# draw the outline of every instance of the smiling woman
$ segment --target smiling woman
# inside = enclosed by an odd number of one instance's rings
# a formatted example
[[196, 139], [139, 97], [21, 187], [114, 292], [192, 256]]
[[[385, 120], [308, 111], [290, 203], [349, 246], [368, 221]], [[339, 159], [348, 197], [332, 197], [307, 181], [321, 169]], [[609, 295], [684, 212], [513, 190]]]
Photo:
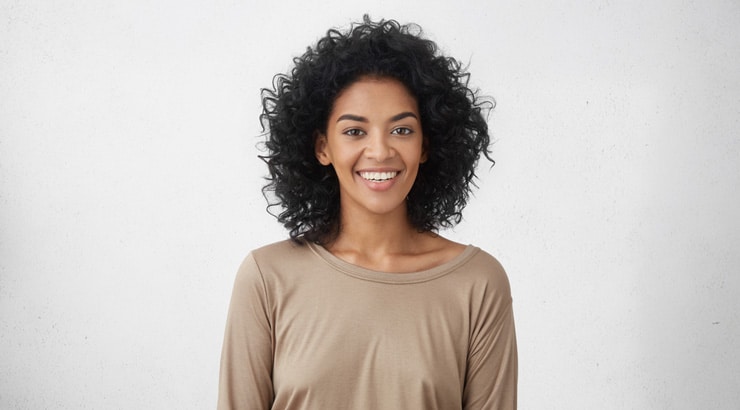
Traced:
[[488, 155], [489, 134], [482, 109], [493, 104], [480, 100], [467, 86], [468, 75], [456, 60], [438, 55], [435, 43], [421, 37], [420, 28], [391, 21], [372, 22], [367, 18], [344, 33], [332, 29], [300, 58], [289, 75], [277, 75], [272, 90], [263, 90], [264, 121], [270, 182], [263, 191], [282, 210], [277, 219], [289, 229], [291, 239], [254, 250], [247, 256], [236, 277], [222, 353], [219, 405], [220, 409], [391, 409], [512, 409], [516, 407], [517, 359], [511, 295], [508, 280], [500, 264], [483, 250], [444, 239], [436, 230], [456, 224], [467, 201], [478, 157]]

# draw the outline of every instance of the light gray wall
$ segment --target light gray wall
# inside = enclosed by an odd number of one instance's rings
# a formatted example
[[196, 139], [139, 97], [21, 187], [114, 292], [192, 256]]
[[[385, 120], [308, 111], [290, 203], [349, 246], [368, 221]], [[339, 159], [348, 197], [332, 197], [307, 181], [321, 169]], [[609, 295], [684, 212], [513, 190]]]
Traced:
[[184, 1], [3, 1], [0, 11], [0, 408], [54, 408], [201, 409], [214, 407], [222, 332], [234, 273], [243, 256], [254, 247], [285, 237], [284, 230], [265, 213], [260, 188], [265, 170], [256, 157], [260, 89], [330, 26], [342, 26], [366, 13], [420, 23], [444, 50], [470, 64], [474, 84], [499, 101], [491, 120], [497, 166], [480, 170], [479, 188], [462, 224], [447, 236], [476, 244], [497, 255], [509, 272], [514, 293], [520, 352], [520, 409], [736, 409], [740, 400], [740, 305], [740, 138], [740, 4], [736, 1], [467, 2], [437, 1], [313, 2]]

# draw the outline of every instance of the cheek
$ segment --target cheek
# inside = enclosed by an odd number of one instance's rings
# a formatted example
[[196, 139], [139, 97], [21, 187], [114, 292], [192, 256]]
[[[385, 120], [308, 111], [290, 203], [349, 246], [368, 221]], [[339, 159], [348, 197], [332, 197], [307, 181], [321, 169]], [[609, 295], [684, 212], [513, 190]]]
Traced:
[[346, 145], [337, 149], [335, 153], [335, 161], [345, 167], [351, 167], [359, 160], [362, 155], [362, 150], [360, 146]]

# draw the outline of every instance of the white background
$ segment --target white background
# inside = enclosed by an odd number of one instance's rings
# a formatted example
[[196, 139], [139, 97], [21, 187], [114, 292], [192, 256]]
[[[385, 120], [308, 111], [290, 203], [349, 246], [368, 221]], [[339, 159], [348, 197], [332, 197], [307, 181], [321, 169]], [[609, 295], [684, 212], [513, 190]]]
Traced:
[[215, 407], [219, 358], [227, 306], [236, 269], [248, 250], [287, 236], [266, 211], [260, 189], [266, 169], [257, 158], [259, 90], [330, 27], [343, 27], [363, 14], [416, 22], [448, 53], [470, 64], [472, 83], [499, 103], [491, 118], [496, 166], [480, 168], [479, 188], [460, 226], [446, 236], [475, 244], [497, 256], [507, 269], [513, 286], [520, 352], [520, 409], [736, 409], [740, 403], [740, 194], [740, 4], [736, 1], [428, 1], [325, 2], [173, 1], [1, 1], [0, 9], [0, 408], [202, 409]]

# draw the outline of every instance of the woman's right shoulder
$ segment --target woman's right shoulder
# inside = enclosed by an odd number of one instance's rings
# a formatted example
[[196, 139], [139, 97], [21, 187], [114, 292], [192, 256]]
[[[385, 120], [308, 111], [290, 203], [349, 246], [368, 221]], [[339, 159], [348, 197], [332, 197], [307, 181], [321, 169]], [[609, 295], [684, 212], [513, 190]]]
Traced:
[[305, 241], [299, 240], [286, 239], [256, 248], [248, 253], [256, 260], [259, 261], [264, 259], [287, 258], [294, 256], [298, 256], [306, 252], [311, 252], [310, 247]]
[[315, 255], [307, 242], [288, 239], [266, 245], [255, 249], [249, 252], [242, 262], [240, 269], [240, 273], [245, 272], [258, 273], [261, 277], [270, 276], [286, 272], [292, 272], [315, 261]]

